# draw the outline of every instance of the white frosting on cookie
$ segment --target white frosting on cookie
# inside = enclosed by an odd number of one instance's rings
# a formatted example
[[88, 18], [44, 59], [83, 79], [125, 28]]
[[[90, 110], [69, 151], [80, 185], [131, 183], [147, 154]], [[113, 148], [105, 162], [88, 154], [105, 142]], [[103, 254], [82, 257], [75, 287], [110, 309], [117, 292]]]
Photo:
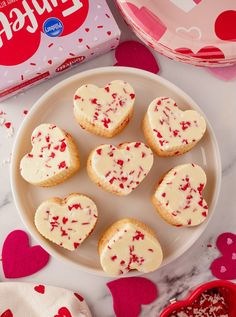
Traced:
[[[204, 118], [197, 112], [193, 110], [182, 111], [178, 107], [176, 103], [173, 99], [165, 97], [161, 97], [154, 100], [149, 106], [147, 113], [147, 117], [151, 132], [153, 136], [153, 141], [155, 145], [160, 151], [164, 151], [173, 152], [176, 150], [176, 155], [179, 154], [178, 150], [183, 151], [185, 146], [187, 148], [192, 147], [202, 138], [206, 130], [206, 123]], [[181, 150], [180, 147], [183, 147], [183, 149]]]
[[35, 224], [39, 232], [46, 238], [64, 248], [73, 251], [90, 235], [94, 228], [98, 218], [97, 208], [94, 202], [86, 196], [78, 194], [72, 194], [64, 201], [58, 198], [53, 198], [42, 203], [38, 208], [35, 215]]
[[177, 226], [195, 226], [200, 224], [205, 221], [208, 214], [208, 206], [206, 202], [203, 198], [202, 193], [207, 181], [206, 174], [200, 166], [193, 164], [185, 164], [176, 167], [169, 171], [161, 182], [156, 191], [154, 196], [160, 207], [163, 211], [167, 213], [170, 218], [175, 222]]
[[149, 147], [143, 143], [139, 142], [134, 142], [130, 143], [125, 143], [116, 147], [112, 145], [101, 145], [94, 150], [91, 156], [91, 166], [92, 170], [101, 181], [101, 183], [109, 186], [111, 190], [117, 193], [121, 193], [123, 195], [127, 195], [139, 185], [148, 174], [153, 164], [153, 154]]
[[133, 109], [135, 98], [135, 94], [133, 89], [129, 83], [119, 80], [115, 80], [108, 84], [103, 88], [99, 88], [95, 85], [89, 84], [84, 85], [77, 90], [74, 97], [74, 109], [75, 115], [79, 117], [88, 121], [95, 126], [110, 132], [116, 130], [119, 126], [127, 117]]
[[42, 124], [33, 131], [31, 141], [33, 147], [30, 153], [26, 154], [22, 159], [20, 165], [21, 174], [24, 179], [29, 182], [35, 184], [39, 184], [48, 180], [57, 175], [66, 174], [66, 171], [74, 165], [68, 144], [68, 137], [67, 133], [55, 125], [49, 124]]
[[125, 223], [122, 227], [118, 228], [111, 238], [102, 249], [100, 255], [100, 259], [103, 270], [109, 274], [114, 275], [124, 274], [132, 270], [137, 270], [144, 273], [152, 272], [158, 268], [162, 262], [163, 256], [162, 250], [160, 245], [156, 238], [149, 233], [137, 226], [132, 223]]

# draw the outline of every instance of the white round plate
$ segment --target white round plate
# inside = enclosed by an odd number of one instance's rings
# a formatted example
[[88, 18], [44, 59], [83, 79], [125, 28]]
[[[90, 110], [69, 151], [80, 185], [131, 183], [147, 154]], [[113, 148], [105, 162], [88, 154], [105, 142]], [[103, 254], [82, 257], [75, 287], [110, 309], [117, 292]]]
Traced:
[[[181, 109], [195, 109], [201, 111], [194, 101], [181, 90], [174, 85], [159, 76], [137, 69], [122, 67], [107, 67], [88, 71], [78, 74], [63, 81], [47, 92], [36, 102], [24, 121], [18, 133], [14, 147], [11, 168], [11, 183], [15, 202], [23, 221], [34, 238], [52, 255], [65, 262], [69, 262], [82, 270], [99, 275], [107, 276], [101, 268], [97, 251], [98, 241], [104, 230], [114, 222], [124, 217], [133, 217], [146, 223], [154, 229], [164, 250], [164, 261], [162, 266], [173, 261], [182, 255], [186, 250], [190, 248], [203, 232], [213, 214], [219, 193], [221, 178], [221, 166], [219, 152], [215, 136], [209, 123], [206, 134], [201, 142], [190, 152], [180, 157], [166, 158], [155, 157], [154, 165], [149, 175], [135, 191], [126, 197], [119, 197], [104, 191], [90, 181], [86, 171], [86, 162], [89, 152], [95, 147], [104, 143], [111, 143], [115, 145], [127, 141], [145, 141], [141, 128], [141, 123], [147, 108], [151, 101], [158, 96], [168, 96], [174, 98]], [[208, 183], [204, 191], [204, 195], [210, 207], [210, 215], [207, 221], [199, 227], [191, 228], [176, 228], [164, 222], [159, 216], [152, 205], [150, 198], [155, 186], [161, 175], [173, 167], [186, 162], [196, 163], [203, 167], [207, 175]], [[53, 123], [69, 132], [77, 142], [81, 158], [81, 169], [76, 175], [62, 184], [51, 188], [42, 188], [34, 186], [28, 183], [21, 177], [19, 168], [20, 160], [31, 148], [31, 134], [36, 126], [42, 123]], [[90, 83], [102, 86], [115, 79], [125, 80], [133, 86], [136, 92], [136, 100], [134, 117], [124, 131], [112, 139], [107, 139], [93, 135], [80, 128], [73, 115], [73, 96], [77, 88], [86, 83]], [[51, 197], [64, 197], [73, 192], [78, 192], [87, 194], [93, 198], [98, 207], [99, 216], [98, 223], [92, 235], [74, 252], [67, 251], [42, 237], [36, 229], [34, 222], [34, 213], [41, 202]], [[138, 272], [133, 272], [128, 275], [138, 275]]]

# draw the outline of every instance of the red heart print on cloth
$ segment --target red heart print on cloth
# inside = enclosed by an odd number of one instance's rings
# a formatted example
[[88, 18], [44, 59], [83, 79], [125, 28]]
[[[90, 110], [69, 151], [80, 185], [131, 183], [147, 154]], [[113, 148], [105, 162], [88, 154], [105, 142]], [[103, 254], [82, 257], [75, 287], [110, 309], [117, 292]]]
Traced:
[[8, 310], [7, 310], [0, 315], [0, 317], [13, 317], [13, 314], [9, 308]]
[[[88, 14], [89, 2], [88, 0], [62, 0], [49, 2], [48, 0], [36, 1], [21, 0], [14, 2], [14, 8], [10, 5], [4, 8], [5, 9], [5, 13], [1, 15], [0, 20], [2, 27], [1, 33], [6, 36], [0, 36], [0, 64], [7, 66], [19, 64], [31, 57], [38, 49], [41, 39], [44, 22], [48, 19], [53, 17], [59, 20], [63, 25], [63, 31], [61, 36], [64, 36], [73, 32], [83, 24]], [[22, 44], [22, 38], [24, 38], [27, 43], [27, 50]], [[19, 54], [13, 54], [17, 50]]]
[[114, 66], [123, 66], [136, 68], [145, 70], [157, 74], [159, 71], [159, 67], [155, 57], [152, 53], [146, 46], [141, 43], [137, 41], [126, 41], [122, 43], [116, 48], [115, 55], [117, 62]]
[[217, 18], [215, 24], [215, 32], [218, 38], [222, 39], [220, 40], [231, 41], [236, 41], [236, 30], [235, 26], [236, 22], [236, 11], [234, 10], [229, 10], [221, 13]]
[[19, 230], [15, 230], [9, 234], [4, 242], [2, 250], [2, 262], [4, 274], [6, 278], [16, 278], [25, 277], [33, 274], [37, 272], [43, 268], [48, 263], [49, 259], [49, 254], [40, 246], [36, 246], [30, 247], [29, 242], [29, 238], [26, 232]]
[[58, 310], [58, 314], [53, 317], [72, 317], [71, 313], [70, 312], [66, 307], [63, 307]]
[[225, 58], [224, 54], [219, 48], [212, 46], [202, 47], [198, 52], [194, 53], [191, 49], [187, 48], [179, 48], [175, 50], [177, 53], [181, 53], [181, 54], [190, 56], [191, 57], [203, 59], [223, 59]]
[[236, 235], [232, 233], [224, 233], [219, 236], [217, 240], [216, 245], [219, 251], [221, 252], [222, 256], [213, 261], [213, 262], [210, 267], [212, 274], [216, 277], [223, 280], [231, 280], [236, 279]]
[[92, 316], [86, 302], [81, 295], [77, 292], [47, 285], [15, 282], [0, 282], [0, 317], [25, 317], [92, 317]]
[[113, 303], [114, 311], [117, 317], [136, 317], [140, 314], [142, 305], [147, 305], [151, 303], [157, 299], [158, 295], [158, 291], [157, 287], [153, 282], [148, 279], [141, 277], [131, 277], [129, 278], [123, 278], [109, 282], [107, 285], [111, 292], [113, 299]]
[[41, 294], [44, 294], [45, 292], [45, 286], [43, 285], [37, 285], [39, 286], [35, 286], [34, 289], [35, 291]]

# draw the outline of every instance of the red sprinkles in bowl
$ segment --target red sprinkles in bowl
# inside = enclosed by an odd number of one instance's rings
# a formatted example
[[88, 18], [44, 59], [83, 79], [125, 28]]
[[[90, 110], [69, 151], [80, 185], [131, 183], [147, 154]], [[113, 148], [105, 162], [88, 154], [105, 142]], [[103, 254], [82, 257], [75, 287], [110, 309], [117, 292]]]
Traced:
[[204, 292], [201, 295], [197, 300], [196, 299], [192, 305], [193, 306], [189, 306], [177, 311], [173, 312], [169, 317], [230, 317], [229, 312], [229, 306], [226, 300], [219, 290], [215, 288]]

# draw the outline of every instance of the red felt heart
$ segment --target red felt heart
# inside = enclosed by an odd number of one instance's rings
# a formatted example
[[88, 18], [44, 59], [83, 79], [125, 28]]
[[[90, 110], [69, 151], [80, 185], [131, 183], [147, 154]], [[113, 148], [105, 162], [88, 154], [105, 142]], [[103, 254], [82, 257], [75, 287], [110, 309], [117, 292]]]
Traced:
[[139, 42], [135, 41], [126, 41], [122, 43], [116, 48], [115, 55], [117, 62], [114, 66], [124, 66], [137, 68], [152, 72], [153, 73], [157, 74], [159, 71], [159, 67], [157, 62], [154, 56], [148, 48], [144, 45]]
[[37, 285], [39, 286], [35, 286], [34, 289], [35, 291], [41, 294], [44, 294], [45, 292], [45, 286], [43, 285]]
[[2, 250], [2, 262], [4, 274], [6, 278], [18, 278], [28, 276], [33, 274], [40, 270], [47, 264], [49, 259], [49, 255], [43, 248], [39, 246], [29, 247], [29, 239], [27, 234], [23, 231], [19, 230], [15, 230], [9, 234], [4, 242]]
[[107, 285], [110, 290], [112, 294], [113, 300], [113, 305], [116, 317], [136, 317], [140, 314], [141, 310], [141, 305], [145, 305], [149, 304], [155, 300], [158, 295], [158, 291], [156, 285], [151, 281], [145, 278], [139, 277], [133, 277], [129, 278], [123, 278], [107, 283]]
[[161, 314], [160, 317], [168, 317], [172, 316], [173, 313], [178, 311], [187, 307], [191, 307], [196, 300], [205, 292], [214, 289], [218, 289], [225, 299], [229, 307], [229, 316], [232, 317], [236, 316], [236, 304], [235, 300], [236, 296], [236, 285], [230, 282], [226, 281], [214, 281], [207, 283], [197, 288], [187, 299], [183, 300], [171, 305], [164, 310]]
[[217, 247], [222, 254], [222, 256], [217, 259], [213, 261], [210, 268], [214, 276], [220, 279], [227, 280], [231, 280], [236, 279], [236, 235], [232, 233], [223, 233], [223, 234], [219, 236], [216, 243]]
[[58, 314], [53, 317], [72, 317], [71, 313], [70, 312], [66, 307], [63, 307], [58, 310]]
[[215, 24], [215, 32], [218, 38], [222, 39], [220, 40], [232, 41], [236, 41], [236, 30], [235, 26], [236, 22], [236, 11], [234, 10], [229, 10], [221, 13], [217, 18]]
[[13, 317], [13, 314], [9, 308], [8, 310], [7, 310], [0, 315], [0, 317]]
[[191, 57], [198, 58], [206, 60], [211, 59], [223, 59], [225, 58], [224, 54], [219, 48], [211, 46], [201, 48], [197, 53], [194, 53], [191, 49], [187, 48], [179, 48], [175, 50], [177, 52]]

